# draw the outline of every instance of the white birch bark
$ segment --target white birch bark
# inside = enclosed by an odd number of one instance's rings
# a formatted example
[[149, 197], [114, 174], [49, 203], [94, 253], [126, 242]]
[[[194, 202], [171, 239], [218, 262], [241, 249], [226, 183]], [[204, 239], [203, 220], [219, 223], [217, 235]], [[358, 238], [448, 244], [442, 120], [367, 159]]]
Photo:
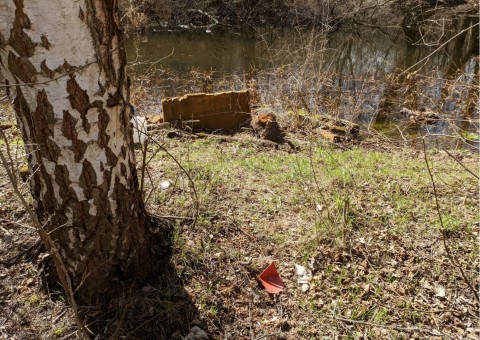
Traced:
[[44, 220], [51, 219], [47, 229], [55, 230], [52, 236], [57, 242], [75, 284], [79, 284], [82, 279], [86, 294], [91, 295], [92, 290], [106, 289], [105, 284], [115, 276], [137, 273], [138, 262], [145, 262], [145, 247], [148, 238], [144, 229], [144, 211], [138, 191], [130, 121], [131, 112], [128, 102], [128, 92], [122, 36], [115, 16], [116, 0], [53, 0], [1, 0], [0, 5], [0, 79], [4, 79], [8, 91], [13, 100], [18, 122], [24, 138], [31, 175], [31, 190], [39, 217]]

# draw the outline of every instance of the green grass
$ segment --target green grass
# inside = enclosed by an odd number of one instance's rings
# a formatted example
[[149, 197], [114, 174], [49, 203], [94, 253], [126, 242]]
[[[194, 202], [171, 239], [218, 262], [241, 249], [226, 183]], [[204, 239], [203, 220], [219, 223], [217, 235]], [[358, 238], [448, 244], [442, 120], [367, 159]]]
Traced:
[[[189, 171], [201, 196], [200, 200], [204, 206], [215, 204], [215, 200], [233, 190], [233, 197], [229, 201], [235, 200], [236, 192], [249, 196], [258, 196], [255, 202], [255, 211], [250, 211], [253, 218], [259, 218], [258, 214], [278, 215], [291, 209], [301, 219], [311, 219], [314, 202], [326, 206], [335, 223], [340, 223], [346, 199], [350, 202], [349, 226], [369, 223], [370, 217], [363, 214], [375, 215], [374, 221], [382, 221], [397, 231], [402, 232], [408, 228], [413, 216], [423, 225], [438, 227], [430, 181], [423, 159], [419, 157], [410, 157], [407, 162], [402, 154], [369, 151], [359, 148], [339, 152], [330, 148], [315, 147], [311, 156], [308, 152], [294, 154], [267, 152], [258, 148], [255, 144], [234, 142], [220, 144], [207, 138], [192, 142], [187, 149], [176, 149], [178, 158]], [[451, 175], [452, 164], [444, 161], [434, 165], [441, 180], [437, 185], [442, 189], [452, 186], [459, 180], [472, 182], [465, 173], [455, 172]], [[444, 205], [444, 224], [447, 229], [457, 229], [464, 224], [465, 208], [461, 206]], [[175, 196], [173, 205], [187, 208], [191, 207], [188, 196]], [[174, 167], [164, 167], [166, 177], [172, 179], [179, 176], [179, 169]], [[157, 203], [161, 203], [171, 196], [162, 192], [157, 198]], [[323, 226], [332, 224], [324, 218]], [[254, 191], [245, 192], [247, 187]], [[469, 201], [469, 206], [476, 203]], [[310, 226], [314, 225], [312, 220]]]

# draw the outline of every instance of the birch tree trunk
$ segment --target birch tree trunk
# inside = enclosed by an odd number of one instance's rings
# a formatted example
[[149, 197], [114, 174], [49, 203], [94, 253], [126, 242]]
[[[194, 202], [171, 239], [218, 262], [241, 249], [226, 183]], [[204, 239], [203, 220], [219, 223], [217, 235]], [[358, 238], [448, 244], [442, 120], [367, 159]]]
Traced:
[[25, 143], [31, 178], [31, 190], [36, 211], [41, 221], [47, 222], [46, 227], [57, 245], [74, 284], [82, 295], [92, 299], [107, 290], [114, 280], [129, 277], [145, 277], [152, 268], [149, 234], [145, 227], [146, 216], [138, 187], [133, 146], [128, 87], [125, 69], [126, 60], [122, 33], [119, 29], [115, 0], [0, 0], [0, 79], [6, 79], [7, 91], [13, 100], [18, 122]]

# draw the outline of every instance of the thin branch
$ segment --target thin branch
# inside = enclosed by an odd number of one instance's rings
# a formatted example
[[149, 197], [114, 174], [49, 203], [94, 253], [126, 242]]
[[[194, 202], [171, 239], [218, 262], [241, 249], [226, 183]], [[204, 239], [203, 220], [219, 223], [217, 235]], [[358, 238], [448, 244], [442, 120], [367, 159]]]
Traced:
[[468, 172], [476, 178], [480, 180], [480, 177], [468, 168], [459, 160], [452, 154], [446, 149], [444, 148], [443, 150], [453, 159], [459, 164]]
[[11, 157], [9, 144], [4, 132], [0, 128], [0, 135], [4, 140], [9, 160], [9, 162], [0, 148], [0, 159], [6, 171], [15, 193], [23, 205], [32, 221], [39, 235], [41, 240], [49, 252], [51, 252], [59, 278], [71, 304], [75, 320], [80, 332], [79, 336], [83, 339], [90, 339], [84, 324], [79, 314], [77, 305], [74, 296], [71, 281], [64, 263], [54, 242], [43, 226], [40, 222], [23, 195], [19, 190], [17, 176], [16, 178], [15, 170], [8, 166], [8, 163], [13, 164], [13, 160]]
[[194, 228], [197, 222], [199, 214], [199, 208], [200, 206], [198, 193], [196, 189], [195, 184], [192, 178], [189, 173], [175, 157], [160, 143], [152, 137], [150, 135], [146, 134], [147, 138], [155, 144], [169, 156], [179, 167], [182, 171], [187, 177], [189, 181], [193, 191], [194, 196], [194, 200], [195, 210], [193, 219], [192, 228]]
[[399, 77], [410, 70], [417, 66], [421, 63], [428, 60], [428, 58], [429, 58], [436, 53], [450, 42], [462, 34], [471, 29], [479, 25], [480, 23], [477, 23], [459, 32], [442, 44], [432, 52], [422, 59], [413, 65], [401, 72], [397, 77]]
[[480, 305], [480, 301], [479, 296], [477, 292], [466, 275], [463, 269], [458, 260], [451, 252], [446, 239], [446, 229], [444, 225], [437, 194], [436, 186], [433, 175], [428, 162], [426, 147], [425, 139], [422, 139], [423, 145], [424, 154], [424, 158], [428, 171], [433, 187], [434, 195], [436, 206], [436, 210], [438, 215], [442, 230], [441, 229], [442, 235], [443, 245], [447, 255], [450, 261], [460, 272], [463, 279], [468, 286], [472, 292], [478, 305]]
[[[18, 260], [22, 259], [24, 255], [28, 254], [30, 252], [36, 248], [40, 246], [41, 243], [40, 240], [37, 240], [24, 250], [19, 252], [19, 253], [8, 259], [4, 261], [0, 261], [0, 265], [5, 267], [8, 268], [12, 266], [18, 262]], [[39, 251], [38, 250], [37, 254], [41, 252]]]
[[390, 325], [374, 323], [360, 320], [354, 320], [334, 315], [324, 314], [320, 314], [321, 316], [332, 319], [332, 320], [339, 321], [352, 324], [363, 325], [372, 327], [388, 329], [398, 331], [409, 333], [415, 332], [419, 332], [428, 333], [435, 336], [439, 336], [444, 335], [442, 332], [434, 330], [425, 329], [414, 327], [407, 327]]
[[231, 25], [225, 24], [221, 22], [220, 22], [212, 15], [199, 9], [187, 9], [188, 12], [195, 12], [205, 16], [210, 19], [213, 23], [208, 25], [202, 26], [196, 26], [191, 23], [190, 24], [192, 27], [197, 28], [211, 28], [217, 25], [228, 27], [231, 27]]

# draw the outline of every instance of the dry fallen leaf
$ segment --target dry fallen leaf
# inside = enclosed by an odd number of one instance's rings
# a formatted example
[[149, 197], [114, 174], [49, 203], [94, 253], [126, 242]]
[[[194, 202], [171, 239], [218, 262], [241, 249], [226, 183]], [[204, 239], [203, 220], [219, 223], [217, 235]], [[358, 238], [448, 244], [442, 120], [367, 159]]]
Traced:
[[446, 296], [445, 288], [441, 286], [436, 286], [433, 290], [435, 294], [435, 296], [443, 298]]

